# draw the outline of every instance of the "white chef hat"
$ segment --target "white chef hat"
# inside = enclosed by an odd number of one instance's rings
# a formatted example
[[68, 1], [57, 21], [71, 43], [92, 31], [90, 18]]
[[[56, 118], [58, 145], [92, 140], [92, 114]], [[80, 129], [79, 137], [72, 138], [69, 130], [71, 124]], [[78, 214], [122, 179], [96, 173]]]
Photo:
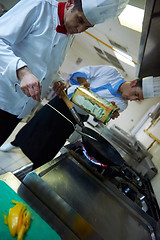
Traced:
[[145, 98], [160, 97], [160, 77], [156, 77], [150, 76], [151, 77], [147, 77], [142, 79], [142, 83], [143, 97]]
[[90, 23], [91, 24], [93, 25], [104, 22], [107, 19], [112, 19], [119, 15], [124, 9], [129, 1], [130, 0], [82, 0], [82, 8], [85, 16]]

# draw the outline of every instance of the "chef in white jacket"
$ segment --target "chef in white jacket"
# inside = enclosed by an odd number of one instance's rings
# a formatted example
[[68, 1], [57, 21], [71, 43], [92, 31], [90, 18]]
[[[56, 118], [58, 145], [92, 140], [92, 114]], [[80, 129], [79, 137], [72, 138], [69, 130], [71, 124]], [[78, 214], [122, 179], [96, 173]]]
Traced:
[[[81, 83], [87, 87], [92, 91], [96, 93], [101, 97], [105, 99], [110, 102], [115, 102], [115, 103], [119, 108], [119, 112], [120, 112], [124, 111], [127, 107], [128, 105], [128, 101], [123, 99], [119, 93], [117, 92], [122, 83], [125, 83], [126, 81], [115, 68], [110, 66], [104, 65], [98, 65], [94, 66], [87, 66], [80, 69], [76, 72], [72, 74], [70, 78], [70, 82], [72, 86], [68, 88], [67, 93], [69, 98], [71, 97], [74, 91], [77, 87], [79, 85], [79, 81], [80, 79], [84, 79], [84, 83]], [[87, 112], [86, 112], [79, 107], [75, 105], [74, 106], [79, 114], [87, 115]], [[88, 82], [88, 86], [86, 85]]]
[[[48, 104], [44, 105], [26, 125], [19, 131], [14, 140], [10, 143], [3, 144], [0, 148], [1, 151], [8, 151], [16, 147], [20, 147], [24, 154], [34, 163], [34, 167], [36, 168], [49, 161], [55, 156], [65, 143], [67, 138], [73, 133], [74, 129], [73, 125], [70, 123], [76, 124], [75, 120], [63, 100], [57, 96], [50, 100]], [[115, 102], [120, 109], [120, 112], [124, 110], [127, 106], [127, 100], [139, 100], [143, 99], [142, 86], [142, 81], [136, 79], [130, 82], [125, 81], [119, 73], [114, 67], [103, 65], [96, 66], [87, 66], [80, 69], [76, 72], [71, 75], [70, 81], [73, 85], [67, 89], [67, 93], [70, 98], [75, 89], [78, 85], [82, 85], [92, 90], [105, 99], [111, 102]], [[75, 106], [83, 121], [85, 121], [88, 117], [88, 113], [81, 109]], [[112, 118], [118, 117], [119, 113], [117, 110]], [[57, 110], [65, 116], [67, 118], [62, 117], [57, 111]], [[66, 118], [71, 120], [67, 122]], [[55, 85], [59, 85], [57, 82]]]
[[[0, 145], [6, 140], [21, 119], [27, 116], [40, 99], [44, 96], [49, 86], [54, 80], [56, 74], [63, 61], [67, 51], [71, 45], [73, 38], [72, 34], [80, 33], [98, 23], [102, 23], [107, 19], [113, 18], [120, 14], [128, 2], [128, 0], [95, 0], [97, 1], [88, 0], [67, 0], [67, 3], [59, 3], [54, 0], [21, 0], [12, 8], [0, 18], [0, 54], [1, 52], [0, 64]], [[62, 84], [61, 88], [65, 87]]]

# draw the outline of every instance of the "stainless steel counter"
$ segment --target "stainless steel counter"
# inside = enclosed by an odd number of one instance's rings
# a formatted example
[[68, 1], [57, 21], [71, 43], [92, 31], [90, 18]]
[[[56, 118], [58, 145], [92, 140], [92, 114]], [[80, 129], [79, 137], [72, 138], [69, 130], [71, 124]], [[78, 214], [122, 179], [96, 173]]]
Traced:
[[155, 239], [155, 235], [154, 230], [156, 223], [151, 217], [144, 212], [133, 202], [124, 195], [109, 181], [96, 177], [79, 163], [70, 155], [67, 153], [53, 160], [33, 173], [26, 176], [24, 183], [53, 213], [59, 217], [64, 224], [73, 231], [78, 238], [83, 240], [90, 239], [104, 239], [121, 240], [119, 239], [132, 240], [151, 240]]
[[8, 184], [17, 194], [18, 189], [21, 184], [22, 183], [18, 180], [19, 179], [15, 177], [11, 172], [7, 172], [7, 173], [0, 175], [0, 180], [4, 181], [7, 185]]

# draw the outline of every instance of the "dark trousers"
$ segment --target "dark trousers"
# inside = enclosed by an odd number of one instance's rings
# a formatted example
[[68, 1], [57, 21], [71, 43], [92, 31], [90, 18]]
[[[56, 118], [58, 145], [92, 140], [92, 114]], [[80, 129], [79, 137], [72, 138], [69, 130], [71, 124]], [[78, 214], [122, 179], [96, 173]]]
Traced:
[[[34, 169], [44, 164], [52, 159], [58, 152], [64, 144], [67, 138], [72, 134], [74, 130], [74, 126], [54, 110], [47, 105], [44, 105], [35, 115], [17, 134], [15, 139], [12, 144], [20, 147], [23, 152], [34, 164]], [[62, 113], [68, 118], [75, 124], [75, 121], [70, 112], [64, 101], [57, 96], [48, 103]]]
[[22, 119], [18, 119], [17, 116], [14, 115], [0, 109], [0, 145], [2, 145], [7, 139], [18, 124], [21, 120]]

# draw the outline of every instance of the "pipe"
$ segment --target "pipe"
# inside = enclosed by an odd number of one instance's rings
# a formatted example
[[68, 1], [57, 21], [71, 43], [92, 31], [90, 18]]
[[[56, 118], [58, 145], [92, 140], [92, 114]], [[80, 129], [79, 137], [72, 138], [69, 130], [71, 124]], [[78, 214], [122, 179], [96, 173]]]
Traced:
[[160, 102], [158, 103], [151, 108], [144, 116], [137, 125], [133, 128], [131, 132], [131, 136], [135, 136], [139, 130], [149, 118], [153, 118], [151, 119], [157, 118], [160, 114]]
[[[155, 142], [158, 142], [160, 145], [160, 140], [151, 133], [150, 134], [148, 130], [152, 127], [152, 126], [154, 123], [156, 124], [154, 125], [156, 125], [159, 120], [157, 122], [155, 123], [155, 121], [157, 120], [153, 119], [151, 122], [150, 126], [144, 131], [150, 136], [150, 137], [154, 139], [153, 141], [147, 149], [147, 151], [152, 147]], [[156, 115], [157, 117], [157, 114]]]

